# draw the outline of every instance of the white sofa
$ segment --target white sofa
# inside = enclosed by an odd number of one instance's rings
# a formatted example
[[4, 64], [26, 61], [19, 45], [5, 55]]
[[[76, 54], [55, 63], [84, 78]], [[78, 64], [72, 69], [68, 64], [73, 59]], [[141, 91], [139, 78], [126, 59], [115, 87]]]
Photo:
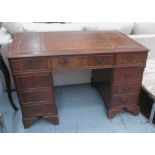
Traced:
[[[0, 31], [0, 40], [3, 40], [2, 53], [3, 57], [7, 64], [6, 54], [7, 55], [8, 48], [14, 34], [20, 32], [39, 32], [66, 31], [93, 31], [114, 30], [118, 30], [122, 32], [137, 41], [141, 43], [145, 46], [151, 50], [148, 57], [150, 59], [155, 58], [155, 23], [144, 23], [124, 22], [120, 22], [114, 23], [116, 22], [106, 23], [69, 23], [65, 24], [53, 23], [48, 24], [46, 23], [18, 23], [12, 22], [14, 23], [3, 23], [3, 27]], [[59, 85], [79, 84], [84, 83], [89, 83], [91, 78], [91, 71], [89, 70], [82, 70], [78, 71], [73, 71], [55, 72], [53, 76], [54, 76], [54, 85], [58, 86]], [[1, 79], [5, 90], [5, 87], [4, 80], [0, 74], [0, 79]]]

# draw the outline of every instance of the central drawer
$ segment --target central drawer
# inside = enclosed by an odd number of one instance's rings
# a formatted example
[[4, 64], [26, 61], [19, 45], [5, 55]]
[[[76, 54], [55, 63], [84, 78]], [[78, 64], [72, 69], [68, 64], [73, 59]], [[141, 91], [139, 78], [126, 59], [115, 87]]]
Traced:
[[90, 68], [112, 66], [113, 64], [113, 56], [111, 55], [97, 55], [93, 56], [72, 56], [66, 57], [68, 56], [61, 57], [57, 57], [51, 58], [52, 69], [55, 70], [64, 69], [81, 68]]

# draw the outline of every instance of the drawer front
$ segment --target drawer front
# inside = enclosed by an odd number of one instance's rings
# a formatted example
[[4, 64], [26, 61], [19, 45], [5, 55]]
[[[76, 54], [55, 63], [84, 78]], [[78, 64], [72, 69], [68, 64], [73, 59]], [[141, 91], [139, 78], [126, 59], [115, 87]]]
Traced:
[[113, 88], [113, 96], [122, 95], [131, 94], [129, 93], [135, 94], [139, 94], [140, 87], [140, 85], [141, 87], [140, 82], [133, 82], [131, 83], [127, 83], [129, 84], [124, 83], [120, 84], [115, 84]]
[[26, 59], [21, 59], [11, 60], [12, 68], [13, 72], [22, 72], [26, 71], [41, 70], [47, 70], [49, 69], [49, 65], [48, 60], [47, 58], [24, 58]]
[[96, 66], [101, 67], [112, 66], [113, 64], [113, 57], [112, 55], [108, 55], [104, 56], [100, 55], [98, 56], [83, 56], [67, 57], [62, 57], [56, 58], [56, 57], [51, 59], [52, 67], [52, 68], [56, 70], [59, 69], [64, 69], [77, 68], [88, 67], [92, 68]]
[[15, 75], [14, 77], [18, 90], [24, 90], [36, 88], [51, 88], [52, 84], [52, 78], [51, 73], [31, 73], [33, 74], [19, 75], [20, 76]]
[[138, 103], [138, 96], [127, 96], [125, 97], [117, 97], [112, 99], [112, 105], [110, 106], [115, 107], [123, 107], [133, 105], [137, 105]]
[[117, 54], [116, 57], [116, 65], [133, 65], [137, 64], [144, 65], [146, 61], [146, 58], [147, 54], [143, 54], [145, 53], [141, 54]]
[[114, 81], [122, 81], [135, 80], [137, 79], [141, 80], [143, 75], [144, 68], [142, 67], [131, 67], [127, 68], [119, 68], [115, 69], [114, 74]]
[[43, 103], [45, 104], [41, 104], [27, 105], [23, 105], [22, 108], [23, 113], [24, 117], [39, 116], [47, 115], [51, 114], [55, 114], [56, 112], [56, 108], [53, 104], [47, 103]]
[[50, 90], [41, 90], [39, 91], [34, 91], [20, 92], [19, 94], [22, 104], [28, 104], [41, 102], [45, 102], [49, 101], [52, 102], [53, 100], [52, 91]]

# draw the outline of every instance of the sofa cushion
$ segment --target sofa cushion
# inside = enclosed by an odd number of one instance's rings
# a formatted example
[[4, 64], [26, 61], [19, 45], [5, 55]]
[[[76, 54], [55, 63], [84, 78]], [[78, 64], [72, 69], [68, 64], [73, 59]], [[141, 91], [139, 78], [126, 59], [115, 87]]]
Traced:
[[19, 22], [3, 22], [3, 25], [7, 30], [10, 34], [14, 35], [16, 33], [24, 32], [23, 25], [23, 23]]
[[133, 31], [134, 34], [155, 34], [155, 22], [139, 22], [135, 23]]
[[148, 58], [147, 63], [144, 73], [143, 80], [143, 84], [146, 89], [153, 95], [155, 96], [155, 58], [153, 59], [149, 59]]
[[68, 24], [50, 23], [51, 24], [43, 23], [39, 23], [27, 22], [23, 23], [17, 22], [7, 22], [3, 23], [3, 26], [12, 34], [20, 32], [45, 32], [62, 31], [84, 31], [82, 30], [91, 31], [96, 31], [113, 30], [118, 30], [125, 34], [130, 35], [132, 31], [134, 26], [134, 23], [132, 22], [75, 22]]
[[54, 23], [49, 24], [45, 23], [23, 23], [23, 27], [25, 32], [48, 32], [63, 31], [81, 31], [83, 30], [83, 26], [82, 28], [81, 24], [77, 23], [66, 24]]
[[127, 35], [131, 34], [132, 30], [133, 30], [134, 24], [133, 22], [92, 22], [88, 23], [83, 23], [86, 31], [97, 31], [112, 30], [117, 30]]
[[12, 41], [12, 37], [3, 26], [0, 30], [0, 45], [6, 44], [11, 42]]

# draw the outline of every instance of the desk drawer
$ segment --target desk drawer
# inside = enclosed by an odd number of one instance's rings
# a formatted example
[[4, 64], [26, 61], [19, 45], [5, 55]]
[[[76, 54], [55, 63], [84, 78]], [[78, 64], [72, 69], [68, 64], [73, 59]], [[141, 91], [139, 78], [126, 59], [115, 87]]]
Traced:
[[41, 70], [47, 70], [49, 69], [49, 65], [48, 60], [47, 58], [26, 58], [24, 59], [19, 59], [11, 60], [11, 61], [13, 72], [22, 72], [26, 71]]
[[15, 75], [14, 77], [18, 90], [24, 90], [31, 89], [36, 88], [34, 89], [41, 88], [51, 88], [52, 86], [52, 78], [51, 73], [47, 72], [45, 73], [35, 73], [27, 74], [19, 75]]
[[113, 94], [113, 96], [122, 95], [131, 94], [129, 93], [135, 94], [139, 94], [141, 84], [140, 81], [135, 81], [133, 82], [127, 83], [115, 84], [113, 88], [113, 92], [112, 90]]
[[116, 97], [112, 99], [112, 105], [110, 106], [115, 107], [123, 107], [133, 105], [137, 105], [138, 103], [138, 95], [136, 96], [132, 96], [120, 97]]
[[54, 114], [56, 113], [56, 109], [55, 105], [49, 103], [45, 103], [43, 104], [39, 104], [27, 105], [23, 105], [22, 108], [23, 113], [24, 117], [39, 116], [45, 115]]
[[129, 67], [127, 68], [116, 68], [114, 72], [114, 81], [119, 81], [117, 82], [132, 80], [141, 80], [143, 75], [144, 68], [142, 67]]
[[117, 54], [116, 57], [116, 65], [133, 65], [137, 64], [141, 65], [145, 65], [146, 59], [147, 54], [142, 53], [144, 54]]
[[56, 57], [51, 59], [52, 64], [52, 68], [56, 70], [63, 69], [79, 68], [88, 67], [92, 68], [97, 66], [100, 67], [112, 66], [113, 64], [113, 56], [111, 55], [101, 55], [97, 56], [77, 56], [73, 57], [75, 56], [69, 57]]
[[19, 93], [22, 104], [27, 104], [41, 102], [53, 101], [53, 97], [52, 92], [51, 90], [40, 90], [38, 91], [31, 91], [21, 92]]

